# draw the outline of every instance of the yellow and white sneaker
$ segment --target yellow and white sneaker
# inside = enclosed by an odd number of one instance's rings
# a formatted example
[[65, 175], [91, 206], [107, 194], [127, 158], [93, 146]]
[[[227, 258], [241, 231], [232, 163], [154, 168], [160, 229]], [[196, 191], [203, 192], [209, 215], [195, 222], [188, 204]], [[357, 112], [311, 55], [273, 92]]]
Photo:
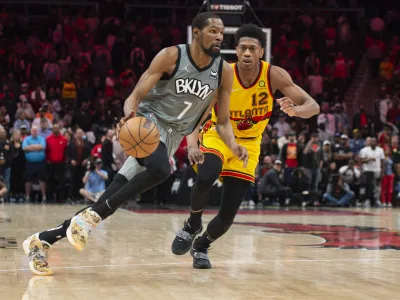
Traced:
[[29, 258], [29, 265], [30, 269], [35, 275], [44, 276], [52, 275], [53, 272], [48, 265], [47, 258], [48, 250], [50, 249], [51, 245], [44, 241], [40, 241], [37, 233], [26, 239], [23, 243], [23, 248], [25, 253]]
[[71, 223], [67, 229], [67, 237], [69, 241], [74, 247], [77, 251], [82, 251], [85, 247], [92, 229], [94, 229], [103, 219], [94, 211], [90, 208], [88, 208], [71, 219]]

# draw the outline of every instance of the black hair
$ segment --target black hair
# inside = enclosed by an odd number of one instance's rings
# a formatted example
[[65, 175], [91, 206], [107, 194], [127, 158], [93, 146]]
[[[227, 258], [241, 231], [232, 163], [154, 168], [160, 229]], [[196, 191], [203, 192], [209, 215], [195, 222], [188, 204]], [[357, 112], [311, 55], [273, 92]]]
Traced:
[[206, 26], [208, 25], [208, 19], [214, 18], [217, 19], [221, 19], [219, 16], [213, 13], [209, 12], [204, 12], [195, 16], [192, 22], [192, 29], [197, 28], [201, 30]]
[[235, 38], [236, 46], [239, 42], [241, 38], [245, 37], [257, 39], [260, 43], [262, 48], [264, 48], [266, 43], [266, 36], [265, 34], [259, 26], [252, 24], [244, 24], [236, 31]]

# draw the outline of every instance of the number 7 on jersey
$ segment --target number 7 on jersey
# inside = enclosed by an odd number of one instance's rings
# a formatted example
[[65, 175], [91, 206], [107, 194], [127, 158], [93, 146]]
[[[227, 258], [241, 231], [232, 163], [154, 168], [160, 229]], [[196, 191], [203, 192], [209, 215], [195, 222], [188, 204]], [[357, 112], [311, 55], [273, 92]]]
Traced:
[[178, 120], [180, 120], [190, 108], [192, 105], [192, 103], [187, 101], [184, 101], [184, 104], [188, 105], [187, 106], [180, 114], [178, 117]]

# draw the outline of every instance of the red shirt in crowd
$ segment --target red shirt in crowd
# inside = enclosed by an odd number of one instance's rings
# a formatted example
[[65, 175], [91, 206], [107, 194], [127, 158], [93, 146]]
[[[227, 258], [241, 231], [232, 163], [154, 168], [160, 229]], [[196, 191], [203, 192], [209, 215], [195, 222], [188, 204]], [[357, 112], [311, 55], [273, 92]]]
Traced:
[[91, 151], [91, 155], [96, 158], [101, 158], [102, 147], [102, 143], [95, 145]]
[[288, 168], [295, 168], [298, 166], [297, 151], [297, 144], [295, 143], [288, 143], [287, 148], [287, 153], [286, 160], [285, 164], [286, 164]]
[[46, 140], [46, 160], [51, 163], [64, 163], [66, 159], [65, 153], [66, 151], [67, 146], [67, 142], [66, 138], [62, 135], [57, 136], [53, 134], [51, 134]]

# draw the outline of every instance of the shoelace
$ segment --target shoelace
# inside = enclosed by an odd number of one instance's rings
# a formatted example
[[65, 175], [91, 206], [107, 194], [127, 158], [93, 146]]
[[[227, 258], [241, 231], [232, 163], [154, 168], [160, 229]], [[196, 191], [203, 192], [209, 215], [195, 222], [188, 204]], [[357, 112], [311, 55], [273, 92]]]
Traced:
[[93, 226], [92, 226], [86, 222], [83, 218], [78, 215], [76, 219], [76, 223], [82, 228], [86, 231], [87, 231], [88, 234], [90, 234], [93, 228]]
[[185, 240], [186, 241], [190, 241], [192, 239], [192, 235], [188, 232], [183, 229], [180, 229], [177, 234], [177, 236]]

